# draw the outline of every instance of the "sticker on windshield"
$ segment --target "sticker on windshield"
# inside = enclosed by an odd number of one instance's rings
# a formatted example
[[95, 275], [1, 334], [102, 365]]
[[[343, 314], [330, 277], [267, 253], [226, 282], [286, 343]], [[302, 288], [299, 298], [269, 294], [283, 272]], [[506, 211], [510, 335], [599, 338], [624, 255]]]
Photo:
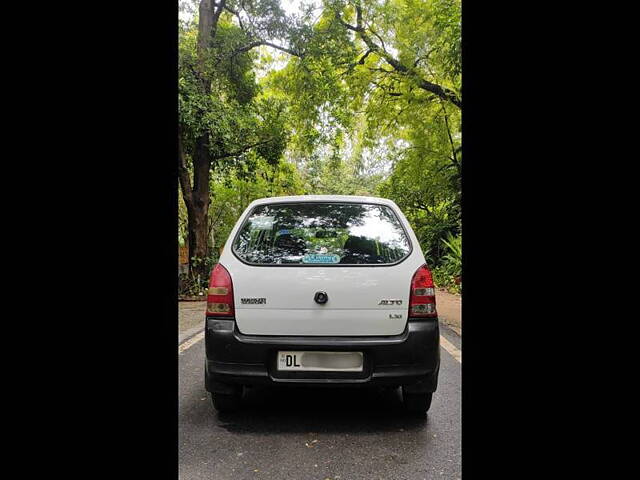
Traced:
[[257, 230], [270, 230], [273, 228], [274, 220], [274, 216], [257, 216], [250, 219], [253, 228]]
[[317, 264], [332, 264], [339, 263], [341, 258], [338, 254], [308, 254], [303, 256], [302, 263]]

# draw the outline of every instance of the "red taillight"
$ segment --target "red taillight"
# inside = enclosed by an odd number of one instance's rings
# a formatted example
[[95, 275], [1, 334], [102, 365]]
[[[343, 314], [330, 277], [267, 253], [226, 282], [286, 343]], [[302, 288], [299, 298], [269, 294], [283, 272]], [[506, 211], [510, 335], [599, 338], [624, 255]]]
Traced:
[[234, 316], [233, 286], [229, 272], [220, 264], [216, 264], [211, 273], [210, 281], [207, 299], [207, 314], [219, 316]]
[[409, 301], [409, 317], [437, 317], [435, 294], [435, 289], [431, 273], [426, 265], [422, 265], [415, 273], [412, 279]]

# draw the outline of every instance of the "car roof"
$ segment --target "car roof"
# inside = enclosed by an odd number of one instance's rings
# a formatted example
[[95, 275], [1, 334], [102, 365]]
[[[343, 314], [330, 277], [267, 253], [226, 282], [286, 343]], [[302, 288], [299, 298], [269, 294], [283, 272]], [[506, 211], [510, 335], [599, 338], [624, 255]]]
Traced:
[[339, 202], [362, 203], [373, 203], [384, 204], [396, 207], [398, 206], [391, 200], [379, 197], [365, 196], [335, 195], [301, 195], [299, 196], [287, 196], [260, 198], [253, 201], [249, 206], [252, 206], [275, 203], [292, 203], [315, 202]]

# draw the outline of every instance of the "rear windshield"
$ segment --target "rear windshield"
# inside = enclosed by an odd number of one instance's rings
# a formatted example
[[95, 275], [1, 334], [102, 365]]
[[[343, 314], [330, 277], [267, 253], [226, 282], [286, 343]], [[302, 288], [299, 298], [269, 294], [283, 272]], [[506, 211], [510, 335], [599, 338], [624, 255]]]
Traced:
[[383, 205], [351, 203], [297, 203], [262, 205], [255, 207], [246, 220], [236, 236], [233, 246], [234, 253], [243, 261], [256, 264], [390, 264], [398, 262], [410, 253], [410, 244], [402, 225], [391, 208]]

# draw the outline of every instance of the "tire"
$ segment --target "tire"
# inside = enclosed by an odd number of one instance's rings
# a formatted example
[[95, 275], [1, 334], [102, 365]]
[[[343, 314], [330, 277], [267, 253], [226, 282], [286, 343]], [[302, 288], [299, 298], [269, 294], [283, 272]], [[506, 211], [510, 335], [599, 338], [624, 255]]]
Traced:
[[241, 394], [230, 394], [212, 393], [212, 403], [214, 407], [217, 411], [221, 413], [234, 412], [239, 410], [241, 405]]
[[405, 410], [413, 414], [426, 414], [430, 407], [432, 399], [432, 393], [406, 393], [403, 387], [403, 401]]

